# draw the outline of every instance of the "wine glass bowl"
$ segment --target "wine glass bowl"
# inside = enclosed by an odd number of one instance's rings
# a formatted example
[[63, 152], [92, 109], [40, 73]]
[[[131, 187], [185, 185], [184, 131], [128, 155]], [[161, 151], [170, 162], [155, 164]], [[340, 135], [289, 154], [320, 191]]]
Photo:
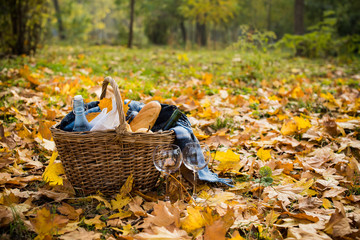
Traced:
[[155, 148], [153, 152], [153, 161], [155, 168], [161, 172], [164, 172], [166, 175], [166, 188], [165, 201], [169, 201], [170, 200], [168, 194], [168, 176], [172, 173], [178, 170], [181, 164], [183, 159], [181, 150], [178, 145], [170, 144], [166, 144], [164, 145], [160, 145]]
[[183, 161], [185, 166], [189, 169], [193, 171], [194, 175], [194, 185], [193, 194], [193, 198], [195, 201], [197, 197], [196, 192], [196, 172], [206, 167], [211, 158], [210, 151], [209, 147], [205, 144], [196, 142], [192, 142], [187, 144], [186, 144], [183, 150]]

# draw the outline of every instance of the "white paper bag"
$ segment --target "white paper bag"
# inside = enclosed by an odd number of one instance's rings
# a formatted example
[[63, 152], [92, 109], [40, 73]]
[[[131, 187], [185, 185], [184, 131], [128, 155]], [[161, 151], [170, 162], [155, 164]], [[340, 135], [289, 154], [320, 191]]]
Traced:
[[93, 125], [92, 129], [89, 131], [102, 130], [115, 129], [119, 124], [119, 117], [118, 113], [115, 99], [113, 97], [112, 102], [112, 109], [111, 111], [107, 113], [107, 108], [104, 108], [101, 113], [92, 120], [90, 124]]

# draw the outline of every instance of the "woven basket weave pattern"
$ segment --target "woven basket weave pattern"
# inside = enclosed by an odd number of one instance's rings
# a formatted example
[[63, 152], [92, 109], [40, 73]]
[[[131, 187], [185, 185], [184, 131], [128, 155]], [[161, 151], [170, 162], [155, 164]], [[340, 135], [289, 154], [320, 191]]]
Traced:
[[[115, 130], [111, 130], [87, 132], [68, 132], [60, 130], [56, 124], [51, 130], [54, 140], [67, 177], [75, 188], [79, 188], [86, 194], [95, 193], [99, 191], [105, 194], [117, 193], [130, 174], [133, 174], [135, 187], [143, 191], [150, 191], [155, 185], [159, 176], [159, 173], [154, 166], [152, 158], [153, 151], [158, 145], [165, 144], [170, 144], [174, 142], [175, 136], [172, 131], [156, 132], [152, 134], [144, 133], [131, 133], [123, 131], [125, 128], [120, 126]], [[118, 91], [117, 86], [112, 78], [107, 77], [104, 81], [111, 83], [115, 92]], [[117, 102], [123, 103], [119, 94], [115, 95]], [[106, 83], [103, 86], [103, 92], [106, 91]], [[125, 116], [119, 116], [121, 122], [121, 118]], [[102, 94], [102, 98], [106, 95]]]

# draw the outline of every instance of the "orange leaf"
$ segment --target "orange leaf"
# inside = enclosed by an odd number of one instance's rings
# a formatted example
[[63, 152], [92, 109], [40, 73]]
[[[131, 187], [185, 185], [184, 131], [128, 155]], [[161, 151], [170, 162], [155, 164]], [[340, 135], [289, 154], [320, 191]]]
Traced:
[[317, 217], [313, 217], [315, 216], [308, 215], [304, 213], [302, 213], [294, 214], [289, 212], [285, 212], [282, 214], [286, 214], [290, 216], [291, 217], [299, 219], [303, 219], [308, 220], [314, 222], [318, 222], [319, 220], [319, 218]]
[[99, 112], [90, 112], [92, 113], [88, 113], [86, 116], [86, 117], [88, 121], [89, 122], [90, 122], [101, 113]]
[[33, 77], [31, 73], [28, 65], [26, 65], [21, 69], [19, 71], [20, 75], [24, 78], [31, 83], [35, 85], [40, 85], [40, 83], [37, 78]]
[[102, 100], [101, 98], [99, 105], [97, 106], [99, 106], [101, 111], [105, 108], [107, 108], [107, 113], [111, 111], [112, 109], [112, 99], [108, 98], [103, 98]]
[[37, 215], [34, 219], [30, 219], [31, 223], [33, 226], [35, 231], [38, 235], [36, 239], [51, 239], [52, 235], [56, 233], [58, 229], [59, 229], [65, 226], [69, 220], [62, 216], [55, 214], [51, 214], [49, 210], [45, 207], [37, 211]]
[[39, 128], [38, 130], [42, 137], [43, 138], [49, 140], [51, 140], [52, 136], [50, 129], [50, 127], [55, 123], [51, 121], [40, 121], [39, 124]]
[[51, 109], [47, 109], [46, 119], [50, 120], [54, 120], [56, 117], [56, 111]]
[[282, 126], [281, 131], [282, 134], [286, 136], [286, 135], [290, 135], [295, 133], [297, 130], [297, 126], [295, 122], [291, 120], [287, 121], [285, 121]]
[[202, 76], [203, 82], [205, 85], [210, 85], [212, 82], [212, 78], [214, 76], [210, 73], [206, 73]]
[[227, 231], [227, 230], [224, 225], [226, 224], [221, 220], [217, 220], [211, 225], [205, 227], [205, 229], [204, 240], [225, 240], [225, 235]]

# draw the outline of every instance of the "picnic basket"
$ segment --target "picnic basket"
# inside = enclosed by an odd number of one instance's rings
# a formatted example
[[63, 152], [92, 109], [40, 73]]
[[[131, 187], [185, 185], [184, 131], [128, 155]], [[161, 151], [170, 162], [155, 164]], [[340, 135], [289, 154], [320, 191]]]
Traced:
[[123, 184], [132, 173], [134, 181], [134, 188], [143, 191], [150, 191], [155, 185], [160, 174], [154, 166], [152, 158], [153, 151], [158, 145], [174, 143], [175, 135], [173, 131], [155, 132], [151, 134], [147, 133], [135, 133], [126, 131], [125, 118], [121, 96], [116, 82], [110, 77], [106, 77], [103, 82], [102, 87], [101, 99], [105, 98], [107, 86], [109, 82], [113, 89], [120, 121], [120, 125], [113, 130], [78, 132], [70, 132], [64, 131], [59, 128], [59, 123], [51, 127], [52, 135], [56, 145], [59, 156], [64, 168], [67, 178], [76, 190], [78, 189], [87, 195], [95, 193], [99, 191], [105, 195], [109, 195], [118, 192]]

